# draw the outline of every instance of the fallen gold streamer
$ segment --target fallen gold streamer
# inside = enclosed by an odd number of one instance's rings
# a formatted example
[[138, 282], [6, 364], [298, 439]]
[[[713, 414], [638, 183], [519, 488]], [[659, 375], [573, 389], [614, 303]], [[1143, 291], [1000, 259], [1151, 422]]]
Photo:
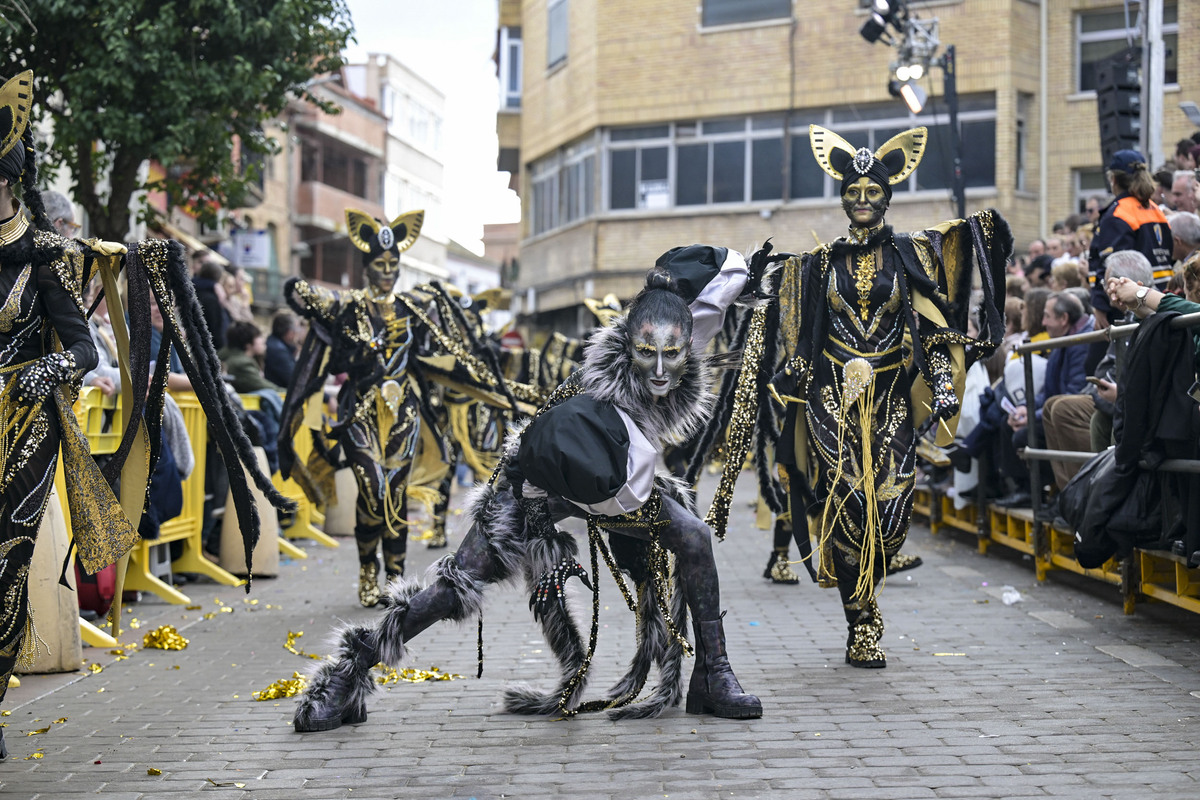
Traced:
[[287, 640], [283, 648], [296, 655], [316, 660], [320, 660], [324, 657], [302, 651], [295, 646], [296, 640], [303, 636], [304, 632], [293, 632], [289, 631], [287, 635]]
[[422, 670], [411, 668], [406, 668], [398, 670], [384, 664], [377, 664], [375, 668], [381, 673], [375, 679], [378, 684], [383, 685], [397, 684], [401, 681], [416, 683], [430, 681], [446, 681], [463, 678], [463, 676], [451, 673], [442, 673], [438, 667], [433, 667], [429, 670]]
[[189, 640], [180, 635], [173, 625], [164, 625], [146, 634], [143, 638], [143, 647], [167, 650], [183, 650], [188, 646]]
[[307, 678], [298, 672], [294, 672], [292, 679], [282, 679], [275, 682], [264, 690], [251, 692], [256, 701], [264, 701], [292, 697], [301, 693], [307, 685]]

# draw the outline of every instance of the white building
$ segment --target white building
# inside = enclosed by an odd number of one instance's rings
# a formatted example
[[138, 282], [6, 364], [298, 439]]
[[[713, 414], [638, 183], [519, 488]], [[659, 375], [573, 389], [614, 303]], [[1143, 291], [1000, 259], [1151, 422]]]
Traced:
[[387, 120], [387, 130], [382, 189], [383, 206], [388, 221], [411, 210], [424, 209], [425, 215], [420, 239], [402, 256], [403, 271], [400, 288], [410, 288], [416, 283], [448, 279], [446, 256], [448, 240], [444, 212], [444, 165], [442, 159], [442, 144], [445, 97], [436, 87], [389, 54], [371, 53], [365, 63], [345, 67], [346, 80], [352, 91], [374, 100]]

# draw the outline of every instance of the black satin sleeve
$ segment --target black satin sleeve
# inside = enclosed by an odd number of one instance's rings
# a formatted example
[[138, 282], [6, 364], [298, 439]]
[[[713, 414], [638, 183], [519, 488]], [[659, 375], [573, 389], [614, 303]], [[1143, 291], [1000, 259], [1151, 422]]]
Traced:
[[85, 372], [94, 369], [98, 362], [98, 356], [87, 322], [71, 294], [64, 288], [52, 267], [45, 265], [38, 267], [38, 293], [43, 310], [58, 336], [65, 352], [70, 352], [74, 357], [76, 369]]

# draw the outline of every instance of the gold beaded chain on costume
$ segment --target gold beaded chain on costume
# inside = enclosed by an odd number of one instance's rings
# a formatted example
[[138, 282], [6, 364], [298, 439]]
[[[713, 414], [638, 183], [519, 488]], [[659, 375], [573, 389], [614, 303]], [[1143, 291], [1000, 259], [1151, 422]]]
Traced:
[[[660, 491], [655, 487], [645, 503], [633, 512], [615, 517], [589, 517], [589, 532], [593, 525], [597, 528], [615, 529], [640, 530], [648, 534], [650, 545], [650, 571], [657, 595], [656, 599], [667, 626], [669, 635], [682, 646], [685, 652], [691, 656], [692, 651], [690, 643], [679, 632], [673, 621], [667, 602], [670, 592], [670, 561], [667, 551], [662, 547], [660, 539], [661, 533], [669, 524], [668, 520], [661, 519], [662, 499]], [[637, 607], [625, 588], [624, 581], [620, 577], [618, 568], [605, 547], [601, 549], [614, 578], [625, 594], [626, 603], [637, 615]]]
[[743, 365], [736, 384], [733, 409], [726, 441], [727, 452], [721, 478], [711, 506], [704, 520], [720, 541], [724, 540], [731, 501], [736, 480], [741, 471], [752, 440], [758, 411], [757, 396], [757, 383], [765, 349], [765, 326], [767, 306], [759, 305], [753, 310], [751, 323], [743, 352]]
[[[572, 709], [566, 705], [586, 675], [594, 655], [598, 632], [599, 605], [598, 556], [602, 555], [635, 618], [636, 629], [640, 630], [642, 622], [636, 601], [629, 595], [627, 586], [603, 538], [603, 528], [643, 530], [649, 534], [651, 543], [650, 568], [656, 594], [656, 600], [668, 630], [668, 635], [680, 644], [689, 657], [694, 652], [689, 642], [679, 632], [668, 609], [669, 561], [659, 541], [660, 531], [670, 523], [660, 518], [662, 505], [661, 493], [655, 488], [646, 503], [633, 512], [615, 517], [591, 515], [587, 519], [593, 586], [593, 611], [588, 650], [578, 671], [567, 683], [559, 699], [560, 710], [566, 717], [625, 706], [634, 701], [644, 685], [644, 677], [623, 696], [606, 700], [584, 702]], [[639, 598], [642, 590], [639, 586]]]
[[495, 387], [496, 379], [489, 369], [486, 364], [467, 351], [459, 341], [446, 335], [413, 300], [404, 295], [396, 295], [426, 327], [443, 348], [454, 356], [457, 361], [464, 367], [473, 379], [489, 387]]
[[[580, 707], [573, 709], [568, 707], [569, 700], [586, 675], [593, 658], [598, 637], [599, 594], [598, 567], [598, 554], [595, 537], [591, 535], [591, 528], [589, 524], [590, 560], [591, 573], [594, 577], [592, 597], [592, 624], [589, 637], [589, 643], [583, 662], [575, 675], [568, 680], [559, 699], [559, 706], [564, 716], [571, 717], [586, 709]], [[589, 711], [592, 704], [587, 704]]]

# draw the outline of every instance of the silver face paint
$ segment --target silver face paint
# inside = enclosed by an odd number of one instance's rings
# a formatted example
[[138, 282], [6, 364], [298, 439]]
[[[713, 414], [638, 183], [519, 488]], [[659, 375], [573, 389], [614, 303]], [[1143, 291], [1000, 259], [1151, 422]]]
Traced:
[[679, 385], [686, 368], [687, 358], [690, 352], [690, 341], [684, 340], [679, 326], [646, 322], [639, 330], [631, 332], [631, 352], [633, 363], [643, 377], [652, 396], [663, 397]]

